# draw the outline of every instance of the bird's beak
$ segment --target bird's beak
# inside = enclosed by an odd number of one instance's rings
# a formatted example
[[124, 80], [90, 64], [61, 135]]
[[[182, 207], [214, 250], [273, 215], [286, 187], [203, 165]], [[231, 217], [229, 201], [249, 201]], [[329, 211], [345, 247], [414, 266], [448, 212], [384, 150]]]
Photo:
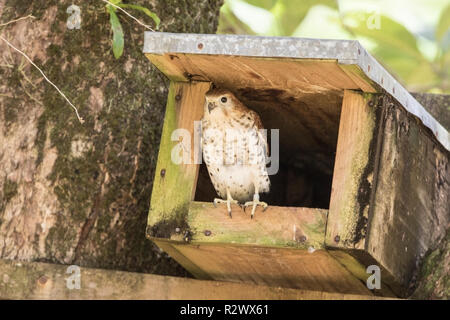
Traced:
[[208, 110], [210, 114], [212, 110], [218, 106], [216, 104], [212, 102], [208, 102]]

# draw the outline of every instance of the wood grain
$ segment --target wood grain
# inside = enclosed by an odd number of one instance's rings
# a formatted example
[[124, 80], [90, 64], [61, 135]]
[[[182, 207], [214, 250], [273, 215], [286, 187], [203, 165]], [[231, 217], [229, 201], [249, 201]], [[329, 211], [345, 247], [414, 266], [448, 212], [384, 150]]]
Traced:
[[364, 269], [370, 265], [378, 265], [381, 270], [382, 290], [390, 291], [399, 296], [408, 296], [414, 288], [414, 283], [424, 256], [430, 250], [443, 238], [450, 223], [450, 168], [449, 163], [450, 155], [420, 123], [388, 95], [381, 96], [345, 91], [334, 173], [332, 194], [327, 224], [326, 239], [327, 247], [340, 248], [329, 252], [357, 277], [362, 280]]
[[365, 73], [361, 70], [359, 66], [350, 64], [339, 64], [339, 67], [351, 78], [353, 82], [359, 86], [362, 91], [366, 92], [375, 93], [380, 90], [377, 90], [378, 86], [369, 78], [365, 75]]
[[365, 233], [370, 207], [370, 201], [373, 177], [374, 163], [374, 153], [376, 142], [378, 138], [377, 115], [375, 96], [346, 90], [344, 94], [343, 105], [340, 121], [339, 133], [333, 177], [332, 189], [326, 234], [326, 245], [335, 247], [363, 249], [365, 244]]
[[364, 295], [344, 294], [302, 290], [215, 281], [207, 281], [139, 273], [134, 273], [110, 270], [86, 268], [80, 268], [80, 275], [81, 285], [80, 289], [67, 289], [66, 280], [70, 275], [66, 273], [68, 266], [44, 263], [0, 260], [0, 299], [90, 300], [105, 299], [164, 300], [254, 300], [299, 300], [308, 299], [347, 300], [380, 299], [379, 297]]
[[238, 243], [252, 245], [262, 245], [270, 247], [293, 247], [307, 249], [311, 247], [318, 249], [323, 248], [327, 210], [321, 209], [269, 206], [265, 212], [258, 208], [253, 219], [250, 219], [249, 211], [245, 212], [237, 205], [232, 206], [233, 217], [230, 219], [225, 205], [219, 205], [216, 209], [212, 203], [192, 202], [189, 209], [188, 222], [192, 235], [191, 242], [196, 243]]
[[428, 131], [391, 98], [386, 96], [383, 104], [385, 108], [382, 120], [383, 124], [382, 129], [383, 138], [379, 153], [379, 163], [373, 202], [373, 211], [368, 226], [368, 242], [366, 246], [367, 252], [371, 255], [393, 275], [397, 283], [405, 289], [402, 294], [410, 294], [424, 256], [429, 250], [433, 250], [446, 233], [450, 224], [450, 153], [442, 147]]
[[214, 244], [210, 243], [198, 244], [173, 243], [174, 247], [189, 260], [193, 262], [215, 280], [240, 282], [299, 289], [331, 292], [361, 294], [371, 294], [367, 287], [340, 264], [325, 250], [321, 249], [313, 251], [299, 249], [277, 248], [232, 244]]
[[[202, 82], [180, 83], [171, 83], [168, 98], [155, 176], [151, 200], [147, 231], [152, 235], [167, 236], [172, 224], [181, 223], [187, 213], [190, 202], [194, 197], [199, 165], [194, 163], [194, 121], [199, 121], [203, 117], [204, 94], [211, 87], [209, 83]], [[190, 164], [186, 160], [177, 165], [172, 159], [172, 153], [177, 144], [180, 151], [190, 151]], [[189, 136], [177, 141], [172, 141], [172, 135], [175, 129], [185, 129]]]

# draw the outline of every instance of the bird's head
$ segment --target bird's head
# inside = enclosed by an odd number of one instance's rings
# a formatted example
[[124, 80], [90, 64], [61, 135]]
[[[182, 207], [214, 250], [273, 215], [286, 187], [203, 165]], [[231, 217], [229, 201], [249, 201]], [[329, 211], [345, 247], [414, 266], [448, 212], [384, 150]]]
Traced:
[[226, 115], [233, 110], [236, 106], [238, 101], [231, 91], [224, 89], [214, 88], [210, 90], [205, 94], [205, 105], [204, 109], [205, 115], [212, 116], [219, 116]]

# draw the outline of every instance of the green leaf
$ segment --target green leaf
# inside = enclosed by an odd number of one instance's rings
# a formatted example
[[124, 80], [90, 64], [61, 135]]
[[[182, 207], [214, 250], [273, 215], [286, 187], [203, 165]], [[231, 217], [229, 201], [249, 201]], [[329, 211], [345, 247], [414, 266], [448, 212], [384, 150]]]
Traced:
[[107, 0], [110, 2], [115, 5], [117, 5], [123, 0]]
[[116, 59], [119, 59], [123, 53], [124, 45], [124, 35], [122, 27], [120, 22], [114, 10], [114, 8], [109, 5], [107, 6], [110, 16], [110, 21], [113, 33], [113, 41], [112, 45], [113, 53]]
[[417, 41], [413, 34], [408, 31], [404, 26], [385, 16], [376, 13], [350, 12], [345, 14], [343, 21], [344, 27], [348, 29], [356, 35], [368, 38], [372, 40], [382, 49], [386, 49], [387, 51], [394, 52], [399, 56], [405, 56], [412, 57], [420, 61], [426, 60], [417, 47]]
[[139, 5], [129, 4], [125, 4], [121, 3], [117, 5], [122, 8], [129, 8], [141, 11], [142, 12], [151, 18], [152, 18], [155, 23], [157, 29], [159, 28], [160, 20], [160, 18], [154, 13], [147, 8], [144, 7]]
[[244, 2], [246, 2], [251, 5], [262, 8], [267, 10], [271, 10], [278, 0], [248, 0]]
[[335, 0], [302, 0], [301, 3], [299, 1], [285, 0], [278, 0], [275, 6], [270, 10], [274, 15], [276, 19], [277, 27], [273, 30], [277, 30], [277, 32], [284, 36], [291, 36], [296, 29], [306, 16], [311, 8], [317, 5], [322, 5], [337, 9], [337, 4]]
[[435, 32], [436, 40], [441, 41], [450, 29], [450, 5], [448, 5], [442, 12], [438, 23]]
[[230, 7], [229, 2], [225, 2], [223, 6], [221, 7], [220, 12], [219, 23], [217, 31], [218, 34], [247, 34], [252, 35], [256, 34], [247, 24], [239, 19], [233, 12]]

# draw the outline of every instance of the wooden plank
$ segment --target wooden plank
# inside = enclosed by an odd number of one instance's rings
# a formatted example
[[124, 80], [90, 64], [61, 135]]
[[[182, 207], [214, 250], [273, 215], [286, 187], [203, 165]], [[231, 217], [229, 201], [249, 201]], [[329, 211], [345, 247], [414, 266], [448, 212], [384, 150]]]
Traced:
[[380, 299], [379, 297], [367, 295], [341, 294], [274, 287], [212, 281], [207, 281], [139, 273], [134, 273], [110, 270], [86, 268], [80, 268], [80, 289], [67, 289], [67, 282], [68, 275], [66, 265], [31, 262], [23, 262], [0, 260], [0, 299], [50, 299], [67, 300], [71, 299], [82, 300], [110, 299], [163, 300], [232, 300], [237, 299], [266, 300], [276, 300], [325, 299], [329, 300]]
[[422, 259], [426, 253], [444, 236], [450, 221], [450, 170], [449, 161], [450, 155], [420, 123], [388, 95], [369, 98], [371, 96], [346, 91], [344, 97], [333, 184], [327, 227], [326, 246], [342, 249], [329, 252], [360, 280], [363, 270], [369, 265], [378, 265], [381, 270], [382, 287], [400, 296], [407, 296], [412, 292]]
[[382, 130], [383, 138], [380, 146], [379, 161], [374, 192], [372, 211], [368, 225], [366, 250], [372, 256], [392, 274], [396, 283], [403, 287], [404, 291], [398, 294], [408, 295], [411, 291], [423, 258], [427, 251], [432, 250], [445, 235], [450, 222], [450, 153], [441, 146], [427, 129], [390, 97], [385, 95], [383, 104], [384, 110], [382, 121]]
[[[265, 212], [257, 212], [253, 221], [239, 206], [233, 206], [233, 216], [231, 220], [223, 206], [213, 207], [211, 203], [192, 202], [187, 219], [189, 230], [189, 238], [185, 241], [183, 232], [172, 233], [171, 240], [152, 238], [153, 241], [192, 274], [199, 279], [213, 279], [223, 281], [239, 281], [258, 284], [334, 292], [367, 294], [368, 290], [364, 285], [368, 275], [364, 273], [361, 278], [356, 277], [348, 267], [324, 250], [326, 210], [306, 208], [291, 208], [270, 206]], [[392, 297], [392, 292], [383, 290], [377, 293]]]
[[167, 239], [150, 238], [154, 243], [176, 261], [192, 275], [196, 278], [206, 280], [212, 280], [212, 277], [208, 275], [205, 271], [201, 269], [193, 262], [188, 259], [176, 249], [173, 244], [177, 242], [166, 240]]
[[371, 194], [375, 161], [375, 155], [378, 138], [378, 126], [381, 109], [377, 107], [379, 98], [375, 95], [356, 92], [345, 90], [342, 109], [333, 178], [332, 189], [325, 241], [327, 246], [345, 248], [353, 248], [364, 249], [367, 222], [369, 215]]
[[376, 90], [377, 86], [372, 80], [368, 78], [365, 74], [359, 67], [359, 66], [351, 64], [339, 64], [339, 67], [352, 79], [355, 84], [359, 86], [362, 91], [366, 92], [375, 93], [380, 90]]
[[188, 221], [192, 238], [192, 243], [202, 243], [206, 242], [217, 243], [236, 243], [266, 246], [271, 247], [293, 247], [307, 249], [311, 247], [318, 249], [323, 248], [327, 210], [321, 209], [269, 206], [264, 213], [259, 208], [251, 221], [249, 212], [245, 213], [238, 205], [232, 205], [233, 215], [231, 220], [224, 205], [219, 205], [215, 209], [212, 203], [192, 202], [189, 210]]
[[250, 283], [262, 285], [342, 293], [362, 294], [366, 295], [371, 294], [363, 282], [354, 277], [349, 271], [335, 260], [327, 251], [322, 249], [311, 251], [299, 249], [277, 248], [232, 244], [215, 244], [211, 243], [197, 244], [180, 243], [172, 244], [177, 250], [215, 280]]
[[[211, 85], [205, 82], [177, 83], [172, 82], [170, 86], [157, 164], [151, 200], [147, 231], [148, 236], [169, 238], [172, 231], [177, 227], [184, 228], [186, 224], [184, 220], [187, 213], [190, 202], [194, 197], [199, 165], [194, 163], [194, 143], [187, 138], [180, 141], [172, 141], [172, 135], [175, 129], [186, 129], [190, 136], [194, 138], [194, 121], [200, 120], [203, 115], [204, 95]], [[172, 152], [176, 145], [182, 146], [178, 150], [191, 150], [191, 164], [186, 163], [176, 164], [172, 159]]]
[[374, 265], [380, 267], [380, 288], [371, 289], [374, 294], [389, 297], [397, 297], [396, 292], [399, 292], [399, 287], [395, 283], [393, 276], [377, 261], [364, 250], [356, 249], [338, 249], [328, 248], [328, 252], [357, 279], [364, 283], [366, 283], [368, 279], [372, 274], [367, 274], [367, 268]]
[[147, 58], [164, 73], [170, 78], [175, 81], [185, 78], [197, 81], [210, 81], [219, 83], [228, 82], [227, 78], [235, 81], [236, 86], [266, 87], [268, 86], [277, 87], [282, 83], [292, 86], [297, 85], [301, 88], [312, 87], [324, 89], [359, 89], [358, 85], [341, 69], [336, 60], [318, 59], [302, 59], [280, 58], [236, 56], [169, 53], [164, 55], [146, 54]]
[[185, 71], [176, 64], [170, 61], [174, 59], [172, 55], [166, 55], [146, 54], [147, 58], [163, 73], [173, 82], [185, 82], [189, 81], [185, 72]]

